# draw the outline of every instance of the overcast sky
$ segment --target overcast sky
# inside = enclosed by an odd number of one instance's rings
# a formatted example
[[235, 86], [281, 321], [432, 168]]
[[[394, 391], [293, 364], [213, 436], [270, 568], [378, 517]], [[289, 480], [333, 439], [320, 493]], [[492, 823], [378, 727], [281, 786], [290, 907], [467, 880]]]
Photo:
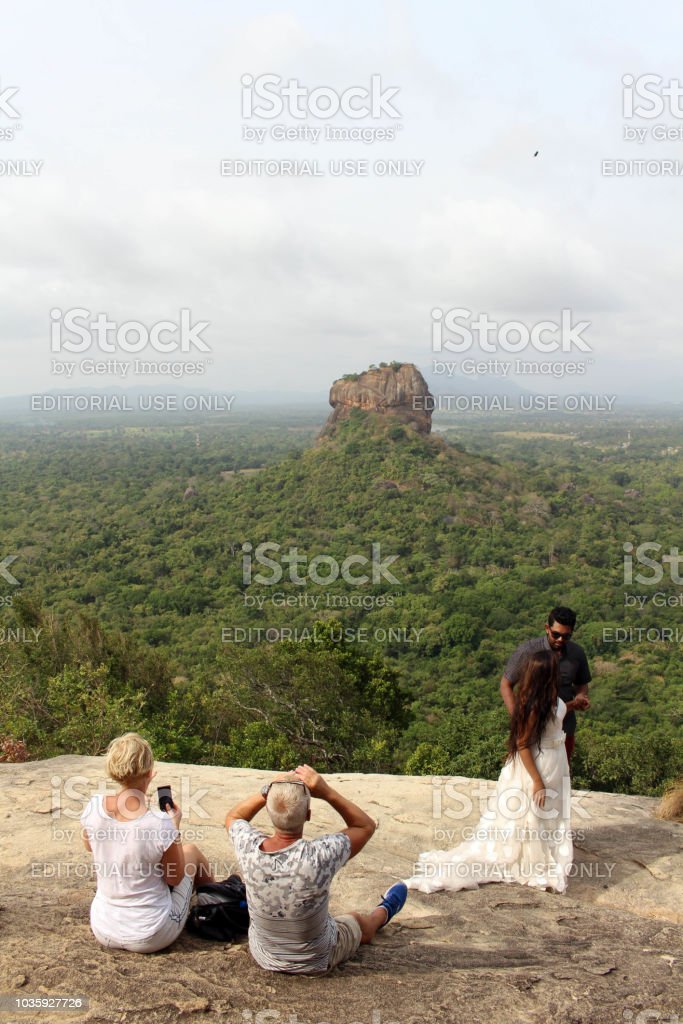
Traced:
[[[426, 0], [345, 4], [120, 0], [115, 3], [24, 1], [5, 12], [0, 47], [0, 396], [124, 382], [114, 375], [60, 377], [53, 372], [52, 359], [114, 358], [94, 348], [80, 355], [50, 352], [50, 311], [83, 308], [119, 323], [177, 321], [181, 308], [210, 325], [201, 334], [211, 354], [192, 351], [176, 358], [207, 360], [201, 385], [221, 390], [326, 390], [334, 378], [383, 360], [410, 360], [427, 369], [435, 358], [463, 359], [432, 352], [432, 310], [459, 307], [499, 322], [559, 320], [562, 310], [591, 325], [582, 334], [591, 352], [570, 351], [569, 358], [587, 361], [580, 390], [679, 398], [682, 254], [683, 114], [664, 97], [662, 114], [624, 114], [622, 76], [659, 75], [652, 92], [682, 76], [683, 8], [678, 4], [621, 0], [456, 4]], [[295, 79], [306, 90], [369, 89], [373, 75], [388, 96], [387, 111], [357, 119], [346, 116], [244, 116], [244, 76]], [[382, 129], [394, 138], [363, 141], [246, 141], [243, 131], [281, 126]], [[319, 176], [222, 176], [221, 160], [307, 161]], [[649, 173], [605, 174], [602, 161], [652, 161]], [[367, 161], [369, 174], [333, 176], [329, 165], [334, 160]], [[389, 178], [377, 172], [386, 160], [403, 161], [404, 174]], [[569, 386], [538, 376], [532, 386], [540, 391]], [[655, 125], [681, 134], [681, 140], [652, 138]], [[644, 129], [646, 142], [624, 140], [626, 127]], [[659, 172], [662, 161], [678, 161], [681, 176]], [[466, 355], [489, 359], [475, 342]], [[528, 347], [519, 357], [549, 359]], [[150, 384], [128, 373], [126, 384]], [[148, 347], [140, 356], [163, 358]]]

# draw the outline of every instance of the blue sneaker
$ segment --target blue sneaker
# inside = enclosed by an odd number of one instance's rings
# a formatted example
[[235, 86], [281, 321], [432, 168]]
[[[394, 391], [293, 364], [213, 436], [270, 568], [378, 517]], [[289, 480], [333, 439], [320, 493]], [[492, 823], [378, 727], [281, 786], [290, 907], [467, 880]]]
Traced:
[[393, 885], [386, 891], [378, 905], [386, 910], [387, 914], [387, 919], [385, 923], [380, 926], [379, 930], [385, 926], [403, 907], [406, 901], [408, 892], [407, 885], [403, 882], [398, 882]]

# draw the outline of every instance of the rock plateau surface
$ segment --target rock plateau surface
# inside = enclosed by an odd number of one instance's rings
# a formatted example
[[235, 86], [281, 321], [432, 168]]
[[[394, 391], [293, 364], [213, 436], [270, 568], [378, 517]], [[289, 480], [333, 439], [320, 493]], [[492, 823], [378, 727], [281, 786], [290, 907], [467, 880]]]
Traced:
[[[167, 1024], [174, 1021], [232, 1024], [456, 1024], [635, 1024], [682, 1019], [683, 826], [651, 817], [657, 801], [641, 797], [574, 792], [571, 824], [576, 831], [574, 870], [566, 896], [530, 890], [520, 885], [489, 884], [476, 891], [410, 895], [404, 911], [352, 960], [321, 979], [273, 974], [258, 969], [244, 944], [207, 943], [185, 932], [168, 950], [148, 956], [99, 947], [89, 928], [89, 908], [96, 887], [90, 859], [80, 840], [79, 816], [91, 792], [105, 788], [103, 757], [65, 757], [0, 767], [0, 992], [7, 998], [84, 995], [89, 1006], [80, 1012], [0, 1012], [0, 1021], [102, 1024]], [[455, 845], [473, 824], [495, 784], [478, 780], [344, 774], [329, 777], [333, 785], [380, 821], [370, 844], [337, 875], [331, 891], [331, 911], [370, 910], [390, 883], [408, 875], [420, 850]], [[157, 781], [171, 784], [183, 812], [184, 839], [197, 841], [223, 878], [237, 866], [223, 823], [226, 809], [273, 777], [265, 771], [159, 763]], [[315, 800], [306, 835], [315, 836], [344, 826], [329, 805]], [[268, 827], [263, 811], [254, 823]]]

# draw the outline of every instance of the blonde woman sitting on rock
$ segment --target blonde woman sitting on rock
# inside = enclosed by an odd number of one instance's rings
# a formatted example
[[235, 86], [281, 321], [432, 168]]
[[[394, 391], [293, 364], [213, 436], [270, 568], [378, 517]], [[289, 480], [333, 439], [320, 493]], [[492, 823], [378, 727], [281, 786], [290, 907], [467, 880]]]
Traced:
[[154, 774], [154, 760], [150, 744], [136, 733], [128, 733], [111, 741], [106, 754], [106, 772], [121, 787], [116, 794], [104, 796], [98, 793], [91, 798], [81, 818], [85, 847], [92, 852], [97, 880], [97, 890], [91, 906], [90, 921], [95, 938], [105, 947], [140, 952], [156, 952], [173, 943], [185, 926], [194, 885], [214, 881], [208, 861], [194, 844], [182, 844], [179, 828], [182, 810], [174, 803], [168, 812], [147, 806], [146, 794]]

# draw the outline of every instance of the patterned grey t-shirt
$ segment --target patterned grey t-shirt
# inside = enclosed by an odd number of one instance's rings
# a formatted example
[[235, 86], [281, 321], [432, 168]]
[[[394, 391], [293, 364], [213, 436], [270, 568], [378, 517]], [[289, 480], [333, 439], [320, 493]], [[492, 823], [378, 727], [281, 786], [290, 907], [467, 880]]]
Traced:
[[351, 848], [350, 838], [342, 833], [328, 834], [309, 840], [301, 838], [284, 849], [270, 853], [258, 849], [266, 836], [243, 819], [232, 822], [229, 830], [246, 887], [250, 917], [249, 946], [254, 959], [264, 969], [297, 973], [312, 973], [326, 970], [337, 940], [337, 924], [328, 911], [330, 885], [335, 874], [349, 859]]
[[[564, 650], [558, 653], [559, 678], [559, 695], [566, 704], [576, 696], [576, 687], [587, 685], [592, 679], [586, 656], [581, 646], [571, 640], [566, 643]], [[547, 635], [523, 642], [511, 655], [504, 669], [504, 675], [514, 686], [522, 676], [527, 660], [535, 653], [542, 650], [551, 651]], [[564, 733], [572, 737], [576, 731], [576, 713], [570, 710], [566, 715], [563, 724]]]

